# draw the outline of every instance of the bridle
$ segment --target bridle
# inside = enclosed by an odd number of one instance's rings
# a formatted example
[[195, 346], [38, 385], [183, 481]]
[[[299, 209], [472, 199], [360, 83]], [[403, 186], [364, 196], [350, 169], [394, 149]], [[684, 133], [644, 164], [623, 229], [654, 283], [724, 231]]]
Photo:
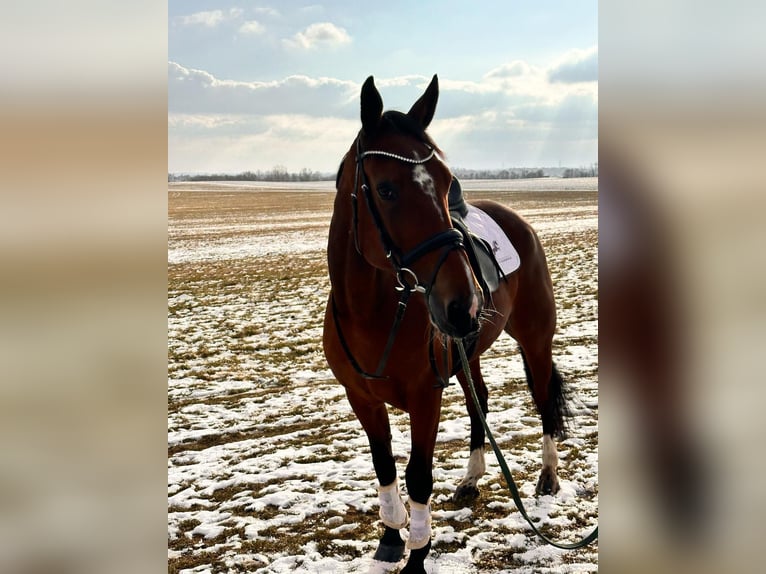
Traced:
[[[375, 372], [370, 374], [360, 366], [354, 357], [342, 333], [338, 319], [335, 301], [332, 296], [332, 310], [337, 332], [342, 346], [351, 364], [360, 375], [369, 379], [386, 379], [382, 375], [410, 296], [415, 292], [423, 294], [427, 299], [440, 269], [449, 254], [455, 249], [464, 249], [463, 236], [461, 232], [452, 227], [427, 238], [405, 253], [394, 242], [390, 235], [374, 200], [368, 178], [364, 168], [364, 158], [371, 156], [380, 156], [415, 165], [425, 164], [433, 158], [436, 152], [434, 148], [425, 143], [431, 152], [423, 159], [406, 157], [387, 151], [362, 149], [360, 132], [356, 141], [356, 150], [354, 188], [351, 194], [353, 217], [353, 232], [356, 251], [363, 256], [360, 246], [358, 230], [358, 192], [361, 191], [379, 234], [381, 243], [387, 258], [391, 263], [396, 279], [395, 289], [401, 293], [394, 320], [387, 343]], [[411, 266], [423, 256], [440, 249], [441, 253], [429, 280], [426, 284], [421, 283]], [[437, 379], [443, 382], [441, 377], [437, 371]], [[436, 365], [432, 358], [432, 366]]]
[[[424, 159], [415, 159], [380, 150], [361, 150], [361, 133], [356, 139], [356, 165], [354, 181], [354, 189], [351, 195], [352, 200], [354, 241], [357, 252], [362, 255], [358, 233], [358, 189], [363, 194], [367, 205], [379, 234], [386, 257], [390, 260], [396, 277], [398, 291], [417, 291], [428, 296], [440, 268], [447, 256], [452, 250], [463, 248], [463, 235], [457, 230], [451, 227], [424, 240], [405, 254], [397, 247], [389, 234], [373, 198], [367, 175], [363, 163], [365, 158], [371, 156], [380, 156], [415, 165], [427, 163], [435, 156], [435, 149], [428, 145], [430, 152]], [[411, 266], [418, 260], [427, 254], [440, 248], [444, 248], [430, 279], [426, 285], [421, 284]], [[414, 280], [414, 284], [410, 284], [410, 279]]]

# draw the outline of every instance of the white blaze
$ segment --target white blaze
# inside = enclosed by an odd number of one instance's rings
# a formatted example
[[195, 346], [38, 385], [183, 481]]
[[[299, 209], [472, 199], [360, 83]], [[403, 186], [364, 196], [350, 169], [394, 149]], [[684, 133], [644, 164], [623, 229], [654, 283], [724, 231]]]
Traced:
[[423, 164], [416, 164], [413, 169], [413, 181], [418, 184], [425, 193], [429, 195], [442, 221], [444, 221], [444, 219], [441, 208], [437, 199], [437, 196], [433, 179], [430, 174], [426, 169]]

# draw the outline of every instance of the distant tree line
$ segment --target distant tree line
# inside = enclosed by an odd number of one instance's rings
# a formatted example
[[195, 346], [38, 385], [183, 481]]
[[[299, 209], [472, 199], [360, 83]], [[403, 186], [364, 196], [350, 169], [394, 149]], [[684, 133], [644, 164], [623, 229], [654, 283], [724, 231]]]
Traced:
[[[199, 181], [262, 181], [285, 182], [330, 181], [335, 179], [335, 172], [328, 172], [324, 173], [303, 168], [298, 172], [290, 172], [283, 166], [276, 166], [270, 170], [246, 171], [234, 174], [168, 174], [168, 182]], [[598, 162], [588, 167], [572, 168], [538, 168], [484, 169], [480, 170], [457, 168], [452, 169], [454, 175], [460, 179], [521, 179], [551, 177], [573, 178], [578, 177], [598, 177]]]
[[270, 170], [264, 171], [260, 170], [254, 171], [246, 171], [234, 174], [198, 174], [194, 175], [184, 174], [168, 174], [168, 182], [191, 181], [254, 181], [297, 182], [334, 180], [336, 174], [332, 173], [322, 173], [304, 168], [297, 172], [290, 172], [283, 166], [276, 166]]
[[587, 168], [566, 168], [563, 172], [561, 177], [566, 178], [591, 177], [598, 177], [598, 161]]
[[452, 169], [454, 175], [460, 179], [516, 179], [539, 178], [548, 176], [543, 168], [531, 168], [483, 170], [475, 170], [459, 168]]
[[598, 177], [598, 161], [588, 167], [572, 168], [551, 167], [533, 168], [514, 168], [492, 169], [476, 170], [472, 169], [456, 168], [452, 169], [454, 175], [461, 179], [521, 179], [551, 177], [562, 177], [566, 178], [581, 177]]

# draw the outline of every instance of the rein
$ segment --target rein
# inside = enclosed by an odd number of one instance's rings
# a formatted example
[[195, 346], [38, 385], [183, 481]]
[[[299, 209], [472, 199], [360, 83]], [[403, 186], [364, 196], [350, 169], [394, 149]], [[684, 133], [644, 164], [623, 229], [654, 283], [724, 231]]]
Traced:
[[490, 428], [482, 411], [470, 372], [467, 356], [461, 339], [455, 339], [462, 365], [477, 412], [485, 431], [487, 438], [491, 445], [502, 471], [512, 497], [519, 511], [534, 532], [544, 541], [548, 544], [561, 549], [571, 550], [581, 548], [586, 546], [598, 538], [598, 526], [584, 538], [574, 543], [563, 543], [552, 540], [542, 533], [534, 524], [526, 512], [517, 487], [513, 479], [502, 452], [496, 442]]
[[[406, 310], [411, 293], [418, 292], [428, 297], [439, 270], [451, 251], [464, 248], [462, 232], [454, 228], [444, 230], [424, 240], [405, 254], [396, 246], [387, 230], [380, 213], [372, 196], [368, 178], [364, 170], [363, 161], [367, 156], [381, 156], [411, 164], [423, 164], [431, 160], [436, 153], [434, 148], [429, 145], [430, 153], [423, 159], [410, 158], [382, 150], [361, 150], [361, 133], [356, 140], [356, 166], [354, 180], [354, 189], [351, 194], [353, 215], [353, 232], [356, 251], [362, 256], [358, 235], [358, 201], [357, 190], [360, 188], [379, 234], [386, 257], [391, 261], [396, 280], [395, 290], [401, 293], [396, 312], [386, 345], [374, 373], [365, 372], [354, 357], [341, 329], [334, 297], [331, 292], [332, 314], [339, 340], [353, 368], [364, 378], [380, 380], [388, 378], [382, 375]], [[426, 285], [421, 284], [416, 274], [410, 266], [425, 255], [438, 249], [443, 249], [429, 281]], [[437, 372], [437, 379], [447, 386], [441, 376]]]

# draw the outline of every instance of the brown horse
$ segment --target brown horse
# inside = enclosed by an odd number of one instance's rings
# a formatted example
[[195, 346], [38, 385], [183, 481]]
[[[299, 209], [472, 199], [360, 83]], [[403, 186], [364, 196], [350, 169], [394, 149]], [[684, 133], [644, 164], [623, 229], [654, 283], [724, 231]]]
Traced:
[[[328, 261], [331, 289], [324, 321], [324, 352], [334, 374], [345, 388], [350, 405], [367, 434], [379, 487], [380, 516], [385, 527], [375, 559], [396, 563], [403, 557], [405, 545], [398, 531], [409, 524], [410, 557], [403, 572], [425, 572], [423, 562], [430, 549], [431, 523], [429, 504], [433, 486], [432, 463], [440, 415], [443, 382], [455, 373], [464, 391], [471, 422], [470, 457], [466, 475], [456, 489], [455, 500], [471, 500], [478, 495], [477, 482], [484, 473], [484, 435], [451, 339], [462, 339], [469, 350], [469, 369], [486, 415], [488, 394], [480, 369], [480, 356], [505, 329], [520, 345], [529, 387], [543, 422], [542, 472], [536, 488], [539, 493], [558, 492], [556, 438], [563, 434], [565, 409], [563, 384], [552, 362], [552, 342], [556, 319], [552, 284], [543, 249], [533, 229], [515, 211], [492, 201], [478, 201], [473, 204], [491, 216], [507, 234], [521, 257], [521, 268], [505, 277], [495, 292], [483, 292], [469, 260], [462, 234], [454, 227], [449, 214], [447, 195], [453, 178], [434, 141], [424, 132], [433, 118], [438, 97], [438, 81], [435, 75], [425, 92], [407, 113], [383, 110], [383, 102], [370, 76], [361, 90], [361, 130], [341, 164], [328, 243]], [[391, 441], [387, 404], [410, 413], [411, 454], [405, 471], [410, 516], [400, 495]]]

